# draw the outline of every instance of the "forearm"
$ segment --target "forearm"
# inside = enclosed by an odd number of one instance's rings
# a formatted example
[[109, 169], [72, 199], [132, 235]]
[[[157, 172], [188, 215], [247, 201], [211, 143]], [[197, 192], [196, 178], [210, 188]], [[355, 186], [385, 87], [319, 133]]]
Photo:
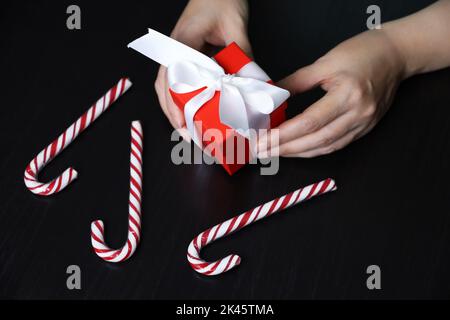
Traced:
[[450, 0], [441, 0], [426, 8], [414, 14], [404, 18], [387, 23], [383, 25], [383, 31], [397, 49], [399, 54], [402, 58], [404, 65], [404, 77], [406, 78], [416, 74], [432, 71], [450, 66]]

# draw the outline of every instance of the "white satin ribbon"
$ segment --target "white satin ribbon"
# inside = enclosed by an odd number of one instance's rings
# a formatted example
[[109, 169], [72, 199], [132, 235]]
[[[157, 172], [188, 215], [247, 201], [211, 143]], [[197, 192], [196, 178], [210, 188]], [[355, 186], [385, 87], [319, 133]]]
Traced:
[[[194, 116], [199, 109], [214, 96], [216, 91], [220, 91], [219, 113], [221, 122], [234, 129], [249, 139], [249, 129], [270, 129], [270, 114], [290, 96], [288, 91], [267, 83], [263, 79], [267, 79], [267, 75], [253, 62], [247, 65], [252, 67], [242, 69], [245, 76], [240, 77], [240, 71], [235, 75], [226, 74], [221, 66], [212, 59], [201, 53], [150, 28], [149, 33], [131, 42], [128, 46], [145, 55], [151, 59], [168, 68], [168, 79], [170, 88], [177, 93], [187, 93], [205, 87], [205, 89], [188, 101], [184, 109], [186, 125], [195, 143], [201, 147], [201, 139], [198, 135], [194, 125]], [[249, 78], [250, 73], [255, 75]]]

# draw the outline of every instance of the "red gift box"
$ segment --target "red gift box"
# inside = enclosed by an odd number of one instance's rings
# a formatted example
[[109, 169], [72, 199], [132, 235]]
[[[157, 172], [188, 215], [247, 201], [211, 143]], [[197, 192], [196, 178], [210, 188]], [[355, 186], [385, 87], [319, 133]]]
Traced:
[[[219, 102], [220, 92], [216, 91], [214, 97], [203, 105], [197, 112], [194, 117], [196, 124], [201, 123], [201, 128], [197, 127], [198, 132], [203, 133], [210, 129], [218, 130], [221, 134], [221, 139], [213, 139], [213, 141], [206, 141], [202, 135], [201, 139], [202, 145], [204, 150], [211, 150], [211, 156], [214, 156], [218, 161], [231, 176], [233, 174], [251, 160], [250, 159], [249, 141], [238, 133], [233, 129], [221, 122], [219, 114]], [[235, 74], [245, 66], [252, 61], [242, 50], [237, 44], [233, 42], [214, 56], [215, 61], [229, 74]], [[177, 106], [183, 111], [186, 103], [206, 88], [202, 88], [188, 93], [177, 93], [169, 89], [172, 97]], [[285, 111], [288, 103], [284, 102], [270, 114], [270, 128], [276, 127], [286, 120]], [[245, 151], [244, 155], [245, 159], [238, 158], [239, 154], [237, 148], [239, 139], [244, 139]], [[227, 149], [231, 151], [233, 146], [233, 157], [227, 154]], [[273, 84], [271, 80], [267, 82]]]

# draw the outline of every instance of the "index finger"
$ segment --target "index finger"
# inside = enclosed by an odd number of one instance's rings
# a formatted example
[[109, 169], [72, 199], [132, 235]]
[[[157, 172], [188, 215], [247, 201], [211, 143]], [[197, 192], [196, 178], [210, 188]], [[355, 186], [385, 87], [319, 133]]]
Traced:
[[[345, 112], [345, 110], [338, 98], [335, 94], [330, 92], [309, 107], [302, 113], [286, 121], [279, 126], [279, 139], [273, 141], [271, 147], [273, 147], [301, 137], [319, 130], [327, 124], [334, 120]], [[266, 137], [260, 137], [259, 142], [260, 149], [264, 149], [270, 137], [264, 136]], [[270, 136], [270, 130], [268, 134]]]

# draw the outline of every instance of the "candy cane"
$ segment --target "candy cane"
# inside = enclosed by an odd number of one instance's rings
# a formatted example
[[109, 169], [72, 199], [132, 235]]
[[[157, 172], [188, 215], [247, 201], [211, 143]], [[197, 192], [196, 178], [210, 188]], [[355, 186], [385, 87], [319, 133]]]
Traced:
[[25, 171], [24, 176], [24, 180], [25, 184], [30, 191], [36, 194], [46, 196], [56, 193], [62, 190], [75, 179], [77, 178], [77, 171], [71, 167], [67, 169], [59, 176], [48, 183], [42, 183], [37, 180], [37, 176], [40, 170], [52, 160], [74, 140], [82, 132], [102, 114], [113, 103], [124, 93], [131, 87], [132, 83], [128, 78], [123, 78], [113, 87], [68, 128], [62, 134], [43, 150], [30, 162]]
[[98, 256], [106, 261], [113, 262], [120, 262], [129, 259], [136, 249], [140, 239], [141, 225], [141, 212], [142, 190], [142, 164], [143, 142], [143, 131], [140, 121], [133, 121], [131, 128], [131, 143], [130, 166], [130, 184], [129, 207], [129, 224], [127, 242], [122, 248], [117, 250], [111, 249], [105, 244], [104, 237], [104, 226], [103, 221], [99, 220], [92, 222], [91, 227], [91, 241], [95, 252]]
[[220, 274], [230, 270], [240, 264], [241, 259], [238, 255], [232, 254], [226, 257], [213, 262], [207, 262], [200, 258], [200, 253], [201, 249], [210, 243], [245, 227], [259, 220], [281, 211], [289, 207], [305, 201], [315, 196], [336, 190], [335, 180], [331, 179], [328, 179], [315, 183], [268, 202], [217, 225], [201, 233], [193, 239], [188, 248], [187, 258], [192, 268], [197, 272], [202, 274], [211, 276]]

